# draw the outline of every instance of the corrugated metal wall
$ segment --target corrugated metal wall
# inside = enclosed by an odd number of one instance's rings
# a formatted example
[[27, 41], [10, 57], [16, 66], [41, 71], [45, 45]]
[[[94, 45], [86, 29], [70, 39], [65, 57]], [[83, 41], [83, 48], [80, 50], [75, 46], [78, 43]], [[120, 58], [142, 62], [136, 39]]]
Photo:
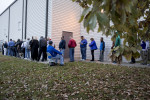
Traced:
[[[74, 3], [70, 0], [51, 0], [53, 1], [52, 4], [52, 39], [56, 45], [57, 47], [55, 48], [58, 48], [58, 45], [61, 39], [62, 34], [62, 30], [63, 31], [73, 32], [73, 36], [75, 40], [76, 40], [78, 44], [80, 40], [80, 23], [78, 23], [80, 18], [80, 8], [78, 4]], [[80, 55], [79, 43], [78, 46], [75, 50], [75, 57], [79, 57]]]
[[21, 6], [24, 6], [24, 9], [21, 10], [23, 10], [22, 14], [23, 12], [23, 18], [22, 16], [23, 19], [22, 20], [23, 24], [22, 22], [23, 26], [22, 28], [23, 36], [23, 41], [25, 38], [25, 19], [26, 7], [26, 0], [22, 0], [24, 5]]
[[5, 14], [4, 12], [0, 17], [0, 40], [8, 41], [8, 27], [9, 13], [9, 8], [6, 12], [5, 10]]
[[9, 35], [11, 39], [18, 41], [16, 40], [18, 39], [22, 39], [22, 11], [23, 5], [22, 7], [23, 1], [24, 0], [18, 0], [14, 5], [10, 7], [10, 35]]
[[48, 15], [48, 35], [46, 35], [50, 38], [51, 38], [52, 30], [52, 0], [49, 0]]
[[[105, 60], [108, 61], [109, 59], [108, 55], [110, 52], [112, 44], [111, 37], [107, 37], [102, 35], [102, 33], [97, 33], [97, 27], [94, 32], [90, 32], [88, 35], [87, 33], [83, 26], [83, 23], [78, 23], [80, 18], [81, 13], [81, 9], [79, 5], [75, 3], [74, 3], [70, 0], [49, 0], [48, 15], [48, 37], [52, 38], [55, 44], [57, 49], [58, 49], [58, 45], [60, 41], [60, 39], [62, 35], [62, 31], [64, 31], [73, 32], [73, 36], [75, 40], [76, 40], [78, 44], [80, 41], [80, 36], [82, 35], [88, 40], [88, 44], [90, 43], [90, 38], [93, 37], [96, 41], [98, 47], [99, 49], [100, 43], [100, 38], [103, 37], [105, 42], [106, 47], [105, 50]], [[27, 32], [26, 36], [27, 38], [31, 38], [33, 36], [37, 36], [38, 40], [41, 36], [45, 36], [46, 26], [46, 22], [45, 24], [46, 18], [46, 0], [28, 0], [27, 11]], [[23, 0], [18, 0], [10, 9], [10, 17], [10, 38], [15, 39], [22, 38], [22, 30], [23, 32], [23, 39], [25, 36], [25, 25], [23, 25], [23, 31], [22, 28], [22, 8]], [[7, 10], [0, 18], [0, 40], [7, 40], [9, 39], [5, 37], [8, 36], [8, 21], [9, 11]], [[75, 57], [80, 57], [80, 50], [79, 43], [76, 49], [75, 48], [76, 54], [75, 52]], [[88, 45], [87, 51], [87, 59], [91, 59], [91, 52], [89, 47]], [[98, 60], [99, 58], [99, 54], [100, 54], [99, 50], [95, 50], [95, 59]], [[26, 8], [25, 10], [26, 0], [24, 0], [24, 14], [23, 23], [25, 23], [25, 14]]]
[[45, 36], [45, 27], [46, 23], [45, 25], [46, 11], [46, 0], [28, 0], [27, 16], [27, 38], [32, 38], [30, 37], [35, 36], [36, 36], [39, 40], [40, 36]]

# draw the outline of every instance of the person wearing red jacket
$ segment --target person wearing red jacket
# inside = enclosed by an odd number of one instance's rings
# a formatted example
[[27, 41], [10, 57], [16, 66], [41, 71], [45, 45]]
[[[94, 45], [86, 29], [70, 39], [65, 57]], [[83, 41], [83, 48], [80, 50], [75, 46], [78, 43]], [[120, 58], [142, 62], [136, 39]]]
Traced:
[[74, 62], [74, 49], [77, 45], [75, 39], [74, 41], [73, 37], [70, 37], [69, 43], [68, 44], [69, 50], [70, 62]]

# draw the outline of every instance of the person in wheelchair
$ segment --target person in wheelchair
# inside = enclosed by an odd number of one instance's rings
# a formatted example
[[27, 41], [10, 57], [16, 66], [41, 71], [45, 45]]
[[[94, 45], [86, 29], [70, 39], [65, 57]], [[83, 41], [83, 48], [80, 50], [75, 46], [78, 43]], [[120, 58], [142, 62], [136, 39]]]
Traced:
[[[58, 59], [60, 59], [60, 66], [63, 66], [64, 65], [64, 61], [63, 54], [57, 50], [52, 46], [53, 42], [51, 41], [49, 41], [49, 46], [47, 47], [47, 51], [48, 57], [50, 62], [49, 62], [51, 67], [52, 66], [53, 66], [57, 64]], [[54, 62], [54, 60], [55, 60], [55, 61]]]

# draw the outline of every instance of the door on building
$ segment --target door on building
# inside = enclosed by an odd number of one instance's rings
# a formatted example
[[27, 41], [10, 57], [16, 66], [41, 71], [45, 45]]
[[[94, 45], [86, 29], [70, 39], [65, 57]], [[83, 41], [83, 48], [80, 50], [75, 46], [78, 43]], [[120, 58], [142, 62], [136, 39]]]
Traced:
[[68, 45], [70, 38], [70, 36], [73, 36], [73, 33], [71, 32], [63, 31], [62, 33], [62, 37], [63, 35], [66, 42], [66, 47], [64, 55], [64, 58], [69, 58], [69, 50]]

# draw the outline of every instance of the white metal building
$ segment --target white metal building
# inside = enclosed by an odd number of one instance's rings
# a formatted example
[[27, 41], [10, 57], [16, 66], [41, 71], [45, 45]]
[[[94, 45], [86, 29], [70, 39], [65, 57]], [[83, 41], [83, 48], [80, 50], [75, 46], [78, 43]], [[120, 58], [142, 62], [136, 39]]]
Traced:
[[[16, 39], [21, 39], [25, 40], [26, 38], [30, 38], [33, 36], [37, 36], [39, 40], [40, 36], [50, 37], [53, 40], [56, 45], [56, 49], [57, 48], [61, 38], [63, 34], [64, 35], [69, 38], [69, 35], [73, 35], [74, 39], [79, 43], [80, 42], [80, 36], [84, 36], [88, 41], [88, 45], [90, 43], [90, 38], [93, 37], [96, 41], [98, 48], [100, 44], [100, 37], [104, 37], [105, 45], [106, 45], [105, 52], [105, 60], [109, 61], [107, 60], [109, 59], [108, 55], [112, 44], [111, 37], [102, 36], [102, 33], [97, 33], [97, 28], [95, 32], [91, 32], [88, 34], [81, 23], [79, 23], [79, 20], [82, 12], [81, 11], [81, 7], [77, 4], [73, 2], [70, 0], [17, 0], [7, 8], [0, 16], [0, 40], [8, 41], [9, 39], [18, 40]], [[80, 48], [79, 44], [78, 45], [75, 50], [75, 57], [79, 58], [80, 56]], [[91, 54], [89, 46], [88, 46], [87, 54], [87, 58], [91, 60]], [[99, 56], [99, 50], [95, 50], [95, 59], [98, 60]]]

